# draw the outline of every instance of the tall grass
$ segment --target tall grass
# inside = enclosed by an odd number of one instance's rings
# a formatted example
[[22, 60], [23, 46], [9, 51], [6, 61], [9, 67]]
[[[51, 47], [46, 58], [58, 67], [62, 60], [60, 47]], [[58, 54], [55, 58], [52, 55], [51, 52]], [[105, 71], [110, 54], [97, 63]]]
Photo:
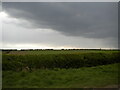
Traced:
[[[63, 69], [55, 70], [57, 69], [47, 70], [49, 69], [45, 70], [41, 69], [33, 71], [34, 72], [29, 72], [21, 71], [17, 72], [13, 71], [3, 71], [3, 88], [51, 88], [54, 90], [53, 88], [96, 88], [103, 87], [101, 88], [108, 87], [113, 87], [115, 84], [117, 88], [118, 80], [118, 64], [111, 64], [107, 65], [92, 67], [88, 67], [76, 69]], [[41, 89], [43, 90], [45, 89]], [[58, 89], [60, 90], [62, 89]]]

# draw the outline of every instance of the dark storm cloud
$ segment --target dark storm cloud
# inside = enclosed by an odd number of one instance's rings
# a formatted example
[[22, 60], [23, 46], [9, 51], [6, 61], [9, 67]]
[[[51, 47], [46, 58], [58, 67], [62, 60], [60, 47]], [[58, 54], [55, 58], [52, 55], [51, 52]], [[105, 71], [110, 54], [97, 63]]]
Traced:
[[52, 3], [44, 2], [46, 3], [40, 2], [18, 2], [9, 3], [11, 2], [4, 2], [3, 5], [3, 10], [9, 14], [11, 16], [16, 18], [23, 19], [28, 21], [33, 25], [30, 27], [35, 28], [44, 28], [49, 29], [49, 28], [60, 32], [65, 35], [76, 36], [78, 36], [90, 38], [102, 38], [117, 37], [117, 22], [118, 16], [117, 11], [117, 2], [105, 3], [106, 2], [100, 3], [101, 2], [93, 3], [84, 3], [80, 2], [70, 3], [66, 2], [68, 3]]

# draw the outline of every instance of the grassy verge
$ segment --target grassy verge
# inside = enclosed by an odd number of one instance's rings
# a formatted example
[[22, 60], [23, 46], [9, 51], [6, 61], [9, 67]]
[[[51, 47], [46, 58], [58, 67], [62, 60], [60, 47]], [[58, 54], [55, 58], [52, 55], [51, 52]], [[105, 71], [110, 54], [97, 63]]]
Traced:
[[44, 69], [46, 70], [41, 69], [35, 70], [31, 72], [25, 71], [21, 71], [17, 72], [13, 71], [3, 71], [3, 88], [37, 88], [69, 88], [90, 87], [88, 88], [97, 87], [104, 87], [112, 85], [117, 85], [118, 83], [118, 65], [120, 65], [120, 64], [116, 63], [116, 64], [105, 65], [93, 67], [84, 67], [76, 69], [61, 69], [55, 68], [51, 70], [49, 69]]

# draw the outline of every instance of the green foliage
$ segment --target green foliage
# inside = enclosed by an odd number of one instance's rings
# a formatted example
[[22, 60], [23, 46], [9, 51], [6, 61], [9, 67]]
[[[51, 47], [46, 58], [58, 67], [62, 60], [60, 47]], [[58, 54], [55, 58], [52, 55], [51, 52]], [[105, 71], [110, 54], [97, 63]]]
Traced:
[[[104, 65], [108, 64], [117, 63], [120, 58], [118, 54], [118, 52], [112, 51], [114, 52], [106, 51], [96, 52], [98, 51], [91, 52], [87, 51], [89, 52], [80, 53], [73, 51], [70, 52], [72, 53], [67, 53], [59, 54], [61, 53], [54, 54], [43, 54], [41, 52], [41, 50], [40, 52], [42, 54], [39, 54], [5, 54], [1, 55], [3, 56], [2, 66], [3, 68], [1, 69], [6, 70], [20, 71], [23, 70], [30, 71], [36, 69], [45, 69], [62, 68], [67, 68], [65, 69], [72, 68], [89, 67], [100, 65]], [[43, 53], [47, 52], [46, 51], [42, 51]], [[39, 52], [39, 51], [36, 51], [38, 52]], [[54, 52], [53, 50], [52, 52]], [[64, 52], [66, 52], [65, 50]], [[76, 52], [74, 53], [72, 52]]]
[[[46, 70], [40, 69], [36, 70], [32, 72], [21, 71], [17, 72], [13, 71], [3, 71], [3, 75], [2, 76], [3, 80], [2, 82], [3, 88], [91, 88], [108, 87], [109, 89], [109, 85], [111, 87], [114, 85], [116, 85], [117, 88], [118, 80], [118, 64], [111, 64], [109, 65], [105, 65], [93, 67], [84, 67], [77, 69], [65, 69], [55, 68], [51, 70], [47, 69]], [[120, 66], [120, 63], [119, 64]]]

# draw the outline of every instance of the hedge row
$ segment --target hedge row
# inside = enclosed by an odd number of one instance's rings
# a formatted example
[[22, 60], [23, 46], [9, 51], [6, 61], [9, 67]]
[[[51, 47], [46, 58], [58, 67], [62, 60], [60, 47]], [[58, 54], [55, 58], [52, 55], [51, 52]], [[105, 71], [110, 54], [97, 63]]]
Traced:
[[115, 63], [119, 62], [120, 58], [118, 53], [86, 53], [82, 54], [59, 54], [55, 55], [53, 54], [49, 55], [51, 54], [45, 55], [9, 55], [3, 54], [2, 69], [5, 70], [13, 70], [18, 71], [22, 70], [26, 68], [27, 69], [44, 69], [49, 68], [47, 69], [60, 68], [75, 68], [86, 67], [90, 67], [100, 65], [104, 65], [108, 64]]

